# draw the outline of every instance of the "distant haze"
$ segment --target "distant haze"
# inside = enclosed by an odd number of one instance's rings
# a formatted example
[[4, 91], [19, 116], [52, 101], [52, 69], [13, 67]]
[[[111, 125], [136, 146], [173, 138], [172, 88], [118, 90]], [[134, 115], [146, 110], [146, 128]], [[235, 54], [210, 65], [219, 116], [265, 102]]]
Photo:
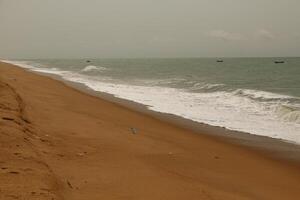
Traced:
[[0, 58], [79, 58], [88, 57], [92, 58], [117, 57], [231, 57], [299, 56], [300, 48], [300, 0], [295, 0], [0, 0]]

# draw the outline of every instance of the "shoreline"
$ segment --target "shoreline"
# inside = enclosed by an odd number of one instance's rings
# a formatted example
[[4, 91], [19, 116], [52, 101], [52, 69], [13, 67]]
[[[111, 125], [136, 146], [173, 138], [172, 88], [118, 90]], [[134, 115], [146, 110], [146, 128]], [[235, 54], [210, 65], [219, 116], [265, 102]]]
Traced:
[[[125, 69], [117, 67], [120, 63], [140, 62], [133, 60], [93, 60], [95, 66], [89, 66], [85, 60], [78, 60], [41, 60], [7, 61], [7, 62], [38, 72], [58, 75], [64, 79], [71, 81], [82, 83], [94, 90], [109, 93], [121, 98], [147, 105], [148, 109], [158, 112], [173, 114], [198, 122], [218, 127], [224, 127], [230, 130], [275, 138], [292, 143], [296, 143], [300, 144], [299, 137], [300, 127], [297, 121], [299, 100], [296, 88], [292, 85], [279, 85], [274, 88], [266, 87], [268, 83], [262, 84], [256, 83], [252, 86], [245, 83], [239, 83], [235, 86], [225, 80], [219, 81], [207, 77], [210, 81], [202, 82], [200, 73], [197, 81], [187, 75], [181, 79], [171, 78], [165, 77], [157, 82], [155, 77], [142, 78], [140, 70], [144, 69], [139, 67], [135, 69], [138, 77], [133, 77], [132, 82], [126, 78], [115, 76], [123, 70], [127, 73]], [[237, 59], [230, 62], [235, 66], [250, 64], [253, 60], [239, 60]], [[228, 74], [224, 72], [224, 78], [232, 74], [239, 73], [243, 69], [236, 68], [240, 70]], [[297, 59], [289, 64], [292, 70], [297, 61]], [[205, 61], [199, 60], [194, 62], [201, 66]], [[144, 60], [142, 65], [145, 66], [152, 61]], [[256, 75], [244, 77], [247, 79], [255, 79]], [[180, 66], [184, 64], [184, 60], [175, 64]], [[166, 61], [153, 61], [159, 65]], [[116, 64], [116, 68], [112, 67], [107, 63]], [[230, 71], [230, 67], [226, 63], [225, 67]], [[182, 81], [183, 85], [175, 85]], [[211, 64], [215, 64], [215, 61], [210, 60]], [[209, 71], [209, 67], [202, 67]], [[186, 71], [190, 73], [193, 68]], [[181, 77], [180, 73], [175, 77]], [[287, 88], [282, 90], [278, 88]], [[75, 66], [70, 68], [67, 66]]]
[[146, 105], [129, 100], [117, 97], [111, 94], [103, 92], [95, 91], [91, 89], [83, 84], [70, 81], [63, 79], [57, 75], [52, 75], [45, 73], [41, 73], [41, 74], [55, 79], [64, 82], [68, 86], [72, 87], [77, 90], [116, 104], [137, 112], [148, 115], [154, 118], [170, 124], [177, 127], [192, 131], [197, 134], [202, 134], [213, 137], [214, 139], [228, 142], [228, 143], [246, 147], [263, 154], [272, 158], [279, 159], [283, 159], [287, 161], [295, 162], [300, 164], [300, 145], [286, 140], [264, 136], [257, 135], [249, 133], [232, 130], [228, 129], [224, 127], [215, 126], [208, 124], [195, 121], [179, 116], [172, 114], [154, 111], [149, 109]]
[[[205, 122], [200, 121], [196, 121], [191, 118], [185, 118], [184, 115], [179, 115], [175, 114], [171, 111], [165, 112], [160, 112], [159, 110], [155, 110], [151, 109], [152, 106], [143, 104], [143, 102], [137, 102], [134, 100], [126, 99], [122, 97], [116, 97], [113, 93], [109, 92], [104, 92], [91, 89], [91, 88], [84, 83], [82, 83], [62, 78], [64, 77], [58, 73], [54, 73], [41, 71], [37, 70], [36, 72], [34, 66], [33, 69], [31, 65], [19, 63], [15, 64], [14, 61], [7, 61], [3, 61], [34, 73], [50, 77], [56, 80], [64, 82], [65, 84], [74, 88], [80, 90], [85, 93], [116, 103], [139, 112], [149, 114], [167, 122], [170, 122], [175, 125], [178, 124], [182, 127], [196, 131], [202, 131], [209, 132], [213, 135], [216, 135], [227, 138], [226, 134], [230, 137], [235, 138], [245, 141], [250, 141], [254, 140], [258, 143], [262, 140], [276, 140], [270, 143], [282, 143], [286, 146], [299, 146], [300, 148], [300, 143], [288, 139], [284, 139], [284, 133], [282, 137], [275, 137], [282, 134], [285, 130], [278, 133], [270, 130], [265, 134], [256, 134], [254, 130], [254, 132], [247, 130], [244, 131], [233, 128], [229, 128], [225, 125], [223, 126], [219, 124], [213, 124]], [[261, 145], [251, 144], [250, 143], [247, 145], [252, 146], [261, 147]], [[221, 113], [215, 117], [217, 118], [223, 114]], [[270, 133], [274, 133], [272, 137]], [[213, 134], [217, 132], [219, 134]], [[259, 139], [255, 139], [256, 136]], [[277, 149], [272, 149], [273, 151]]]
[[34, 71], [15, 65], [14, 66], [26, 71], [51, 78], [58, 81], [62, 82], [66, 85], [85, 94], [88, 94], [106, 101], [112, 102], [123, 107], [152, 117], [170, 124], [199, 134], [200, 133], [210, 136], [217, 140], [225, 141], [229, 143], [248, 148], [264, 155], [272, 158], [300, 164], [300, 144], [295, 143], [286, 140], [264, 136], [243, 132], [228, 129], [224, 127], [216, 126], [191, 120], [177, 115], [166, 113], [150, 110], [146, 105], [136, 102], [118, 97], [108, 93], [93, 90], [82, 83], [75, 82], [64, 79], [59, 75], [43, 72]]
[[[258, 136], [256, 140], [262, 141], [262, 145], [273, 145], [274, 149], [263, 151], [255, 146], [241, 145], [241, 140], [247, 141], [246, 137], [232, 139], [218, 135], [228, 131], [221, 128], [215, 128], [208, 125], [196, 125], [173, 116], [140, 111], [145, 107], [118, 99], [109, 95], [100, 94], [100, 98], [90, 93], [88, 94], [78, 88], [70, 87], [68, 83], [55, 80], [51, 77], [45, 76], [8, 64], [0, 63], [1, 94], [4, 98], [0, 100], [1, 129], [0, 164], [1, 170], [0, 177], [2, 181], [0, 198], [7, 199], [13, 195], [21, 198], [40, 199], [98, 199], [183, 199], [297, 199], [300, 194], [300, 166], [297, 158], [286, 160], [281, 157], [274, 159], [275, 149], [281, 146], [284, 155], [292, 154], [299, 155], [296, 146], [279, 141]], [[126, 103], [130, 104], [129, 108]]]

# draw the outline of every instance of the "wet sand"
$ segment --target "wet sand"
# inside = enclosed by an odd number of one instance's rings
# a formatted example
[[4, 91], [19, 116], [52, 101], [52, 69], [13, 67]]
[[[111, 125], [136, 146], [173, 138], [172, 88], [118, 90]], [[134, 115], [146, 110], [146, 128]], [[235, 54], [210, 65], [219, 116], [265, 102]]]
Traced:
[[8, 64], [0, 63], [0, 199], [110, 199], [198, 199], [273, 199], [298, 199], [300, 195], [300, 168], [298, 162], [289, 162], [284, 159], [274, 159], [266, 155], [267, 153], [233, 143], [217, 135], [208, 134], [203, 130], [195, 130], [177, 126], [144, 113], [139, 112], [118, 104], [84, 93], [56, 80], [29, 72]]

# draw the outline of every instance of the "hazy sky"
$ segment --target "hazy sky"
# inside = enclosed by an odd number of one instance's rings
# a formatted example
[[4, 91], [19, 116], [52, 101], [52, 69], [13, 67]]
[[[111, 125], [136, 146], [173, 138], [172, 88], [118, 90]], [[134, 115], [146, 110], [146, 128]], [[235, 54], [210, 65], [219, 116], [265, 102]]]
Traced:
[[45, 58], [118, 57], [208, 57], [229, 56], [233, 57], [242, 56], [300, 56], [300, 0], [295, 0], [0, 0], [0, 58]]

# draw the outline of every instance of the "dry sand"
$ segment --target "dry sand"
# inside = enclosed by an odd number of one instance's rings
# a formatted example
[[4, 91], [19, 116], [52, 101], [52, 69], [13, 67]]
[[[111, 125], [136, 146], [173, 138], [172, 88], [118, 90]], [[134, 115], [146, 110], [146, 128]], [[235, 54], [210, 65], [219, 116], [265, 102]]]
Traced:
[[193, 132], [159, 120], [124, 107], [81, 92], [67, 86], [61, 82], [23, 70], [8, 64], [0, 63], [0, 199], [69, 200], [123, 199], [154, 200], [183, 199], [194, 200], [218, 199], [222, 200], [231, 199], [250, 199], [287, 200], [300, 198], [300, 170], [299, 165], [266, 157], [262, 154], [244, 147], [228, 143], [215, 137]]

